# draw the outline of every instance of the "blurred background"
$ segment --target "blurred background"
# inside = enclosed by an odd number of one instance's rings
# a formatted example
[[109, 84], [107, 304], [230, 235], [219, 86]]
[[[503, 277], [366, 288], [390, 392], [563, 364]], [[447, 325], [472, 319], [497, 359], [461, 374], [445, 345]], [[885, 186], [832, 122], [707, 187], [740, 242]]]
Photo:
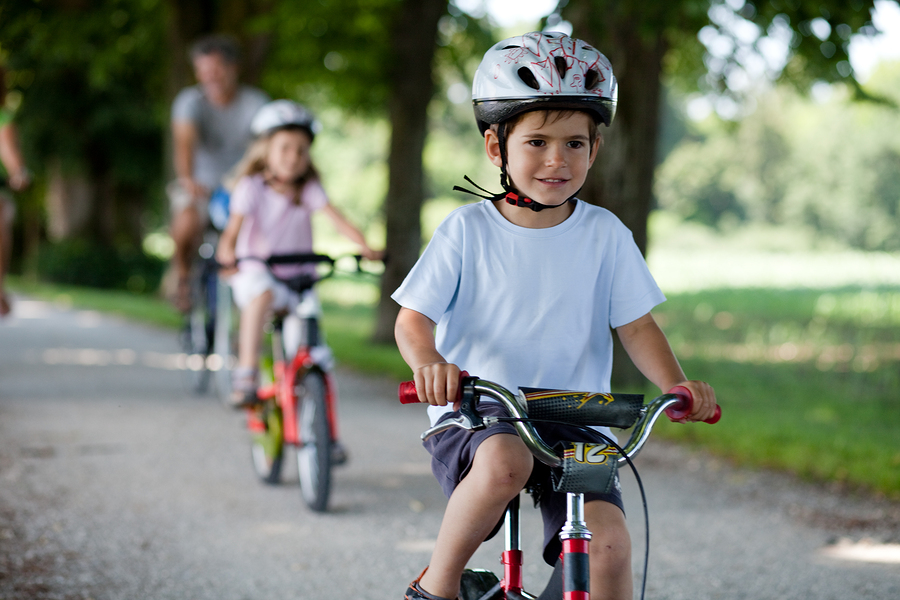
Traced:
[[[0, 8], [0, 64], [4, 66], [5, 108], [15, 123], [33, 184], [14, 196], [17, 207], [9, 289], [77, 300], [84, 287], [118, 290], [118, 306], [131, 303], [144, 317], [175, 324], [178, 316], [156, 298], [172, 250], [164, 186], [173, 176], [168, 114], [175, 94], [194, 80], [187, 53], [192, 40], [211, 32], [234, 34], [243, 44], [242, 79], [276, 97], [309, 105], [325, 126], [312, 151], [330, 199], [390, 255], [379, 290], [338, 284], [328, 293], [333, 331], [344, 327], [361, 344], [390, 342], [396, 306], [388, 299], [443, 216], [472, 197], [450, 191], [466, 175], [488, 189], [500, 189], [496, 171], [484, 158], [470, 103], [470, 81], [484, 51], [498, 39], [535, 29], [559, 30], [587, 40], [610, 58], [620, 86], [618, 113], [582, 197], [612, 210], [630, 227], [669, 299], [657, 315], [691, 376], [715, 382], [731, 419], [728, 427], [671, 431], [737, 459], [900, 495], [900, 449], [897, 445], [900, 372], [900, 8], [895, 0], [658, 0], [636, 3], [595, 0], [201, 0], [4, 0]], [[321, 252], [349, 251], [326, 222], [315, 223]], [[624, 366], [616, 376], [622, 386], [640, 386]], [[797, 427], [787, 437], [780, 428], [789, 420]]]

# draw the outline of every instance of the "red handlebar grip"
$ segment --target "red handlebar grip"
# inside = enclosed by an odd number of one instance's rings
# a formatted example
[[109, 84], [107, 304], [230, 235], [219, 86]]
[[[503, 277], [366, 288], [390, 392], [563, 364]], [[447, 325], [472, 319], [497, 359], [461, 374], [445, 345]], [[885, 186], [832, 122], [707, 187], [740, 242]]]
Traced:
[[[418, 398], [414, 380], [400, 383], [398, 393], [399, 401], [404, 404], [416, 403], [420, 402]], [[460, 374], [460, 381], [461, 383], [464, 377], [469, 377], [469, 373], [463, 370]], [[458, 401], [462, 396], [462, 386], [460, 386], [458, 390], [457, 399]]]
[[419, 399], [417, 393], [414, 381], [406, 381], [399, 384], [398, 395], [400, 402], [404, 404], [415, 403], [419, 403]]
[[[686, 418], [692, 412], [693, 404], [693, 398], [689, 389], [683, 386], [676, 386], [667, 392], [679, 396], [680, 401], [666, 409], [665, 412], [669, 419], [673, 421], [680, 421]], [[717, 405], [714, 416], [704, 421], [709, 424], [715, 424], [721, 419], [721, 407]]]

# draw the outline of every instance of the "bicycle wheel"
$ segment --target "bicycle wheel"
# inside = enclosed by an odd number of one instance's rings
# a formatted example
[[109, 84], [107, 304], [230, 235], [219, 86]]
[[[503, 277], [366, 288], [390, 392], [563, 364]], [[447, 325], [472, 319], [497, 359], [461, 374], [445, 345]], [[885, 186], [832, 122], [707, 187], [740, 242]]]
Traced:
[[192, 392], [200, 394], [207, 392], [209, 381], [209, 372], [207, 368], [207, 359], [212, 350], [215, 323], [215, 318], [209, 303], [211, 293], [215, 293], [210, 288], [210, 279], [201, 266], [201, 272], [193, 276], [191, 284], [191, 309], [186, 317], [181, 336], [182, 351], [186, 354], [185, 368], [188, 384]]
[[331, 468], [330, 433], [326, 401], [326, 385], [323, 372], [311, 369], [300, 381], [297, 387], [298, 408], [297, 416], [300, 445], [297, 451], [298, 472], [302, 496], [311, 509], [321, 512], [326, 510], [330, 491]]
[[232, 388], [231, 373], [237, 361], [237, 325], [238, 311], [233, 309], [230, 286], [221, 279], [217, 278], [216, 308], [214, 350], [210, 367], [214, 374], [216, 393], [223, 404], [230, 406], [230, 400]]
[[259, 478], [265, 483], [274, 485], [279, 482], [283, 459], [284, 438], [283, 433], [283, 415], [281, 409], [274, 400], [270, 400], [257, 410], [257, 416], [259, 421], [256, 425], [259, 429], [254, 432], [251, 447], [251, 456], [254, 469]]

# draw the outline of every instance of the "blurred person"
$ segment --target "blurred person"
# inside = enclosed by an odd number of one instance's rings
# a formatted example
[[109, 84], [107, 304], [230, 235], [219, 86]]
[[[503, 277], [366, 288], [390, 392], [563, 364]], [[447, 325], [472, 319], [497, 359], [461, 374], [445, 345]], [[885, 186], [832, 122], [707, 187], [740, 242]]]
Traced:
[[185, 312], [190, 309], [189, 278], [192, 261], [209, 218], [208, 207], [210, 195], [221, 187], [223, 177], [239, 161], [253, 136], [250, 127], [254, 115], [269, 99], [265, 93], [256, 88], [240, 84], [239, 79], [240, 50], [236, 42], [228, 36], [214, 35], [199, 39], [191, 48], [190, 55], [197, 83], [181, 91], [173, 102], [171, 114], [176, 180], [167, 187], [170, 200], [171, 218], [170, 233], [175, 245], [173, 268], [177, 283], [174, 295], [175, 307]]
[[[18, 133], [15, 125], [12, 121], [12, 112], [5, 107], [6, 90], [4, 82], [5, 78], [5, 71], [0, 66], [0, 160], [6, 172], [6, 182], [10, 189], [17, 192], [25, 190], [31, 182], [31, 177], [21, 153], [18, 141]], [[15, 215], [15, 204], [11, 198], [4, 194], [0, 198], [0, 317], [6, 316], [11, 310], [11, 302], [5, 291], [5, 276], [9, 268], [12, 248], [12, 225]]]
[[[243, 258], [266, 259], [273, 255], [312, 253], [313, 249], [311, 214], [319, 209], [328, 216], [340, 233], [358, 245], [363, 257], [379, 260], [384, 254], [369, 247], [362, 232], [349, 222], [329, 201], [310, 158], [309, 151], [319, 124], [303, 106], [287, 100], [277, 100], [263, 107], [253, 120], [253, 130], [257, 137], [236, 169], [229, 220], [220, 238], [216, 258], [225, 268], [223, 275], [228, 276], [234, 299], [240, 310], [238, 338], [238, 364], [233, 373], [231, 404], [236, 408], [251, 406], [257, 401], [258, 363], [264, 325], [270, 310], [286, 310], [299, 303], [300, 297], [274, 276], [265, 265], [257, 261], [238, 261]], [[277, 265], [275, 273], [282, 278], [294, 277], [312, 267], [308, 265]], [[313, 289], [304, 293], [313, 296]]]

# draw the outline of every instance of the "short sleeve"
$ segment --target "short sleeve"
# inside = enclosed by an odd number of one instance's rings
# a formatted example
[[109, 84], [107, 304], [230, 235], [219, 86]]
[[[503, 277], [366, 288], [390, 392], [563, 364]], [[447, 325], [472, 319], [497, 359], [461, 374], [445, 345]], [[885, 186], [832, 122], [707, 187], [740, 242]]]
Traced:
[[616, 248], [615, 265], [610, 292], [610, 305], [609, 324], [613, 329], [634, 321], [648, 313], [657, 305], [665, 301], [665, 297], [653, 278], [645, 261], [630, 232], [625, 226], [620, 224], [617, 234], [618, 243]]
[[178, 94], [173, 102], [171, 114], [171, 118], [172, 122], [189, 122], [196, 123], [199, 119], [199, 105], [201, 97], [199, 90], [195, 87], [190, 87], [184, 89]]
[[314, 180], [309, 182], [303, 187], [302, 196], [302, 204], [312, 212], [319, 210], [327, 205], [329, 202], [327, 195], [323, 187], [319, 181]]
[[231, 195], [230, 202], [230, 212], [233, 214], [248, 215], [253, 213], [256, 209], [260, 196], [258, 187], [252, 177], [242, 177], [237, 183]]
[[446, 220], [435, 233], [423, 253], [399, 288], [390, 296], [400, 305], [420, 313], [437, 323], [448, 309], [457, 291], [462, 271], [462, 256], [458, 249], [451, 243], [446, 230]]

